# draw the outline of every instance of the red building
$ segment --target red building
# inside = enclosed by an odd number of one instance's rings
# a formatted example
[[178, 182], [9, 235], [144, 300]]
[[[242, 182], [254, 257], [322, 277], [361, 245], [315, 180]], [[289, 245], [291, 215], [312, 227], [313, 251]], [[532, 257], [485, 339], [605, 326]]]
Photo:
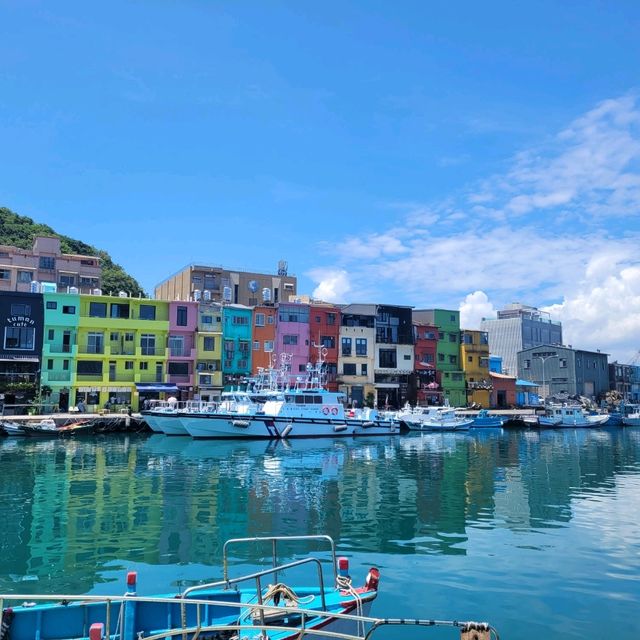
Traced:
[[441, 405], [443, 397], [440, 381], [440, 373], [436, 368], [438, 336], [438, 328], [434, 325], [417, 322], [413, 324], [414, 344], [414, 392], [412, 400], [418, 406], [433, 405]]
[[491, 408], [509, 408], [516, 405], [516, 377], [498, 373], [490, 372], [490, 376], [493, 388], [490, 395]]
[[257, 374], [259, 368], [266, 369], [274, 365], [279, 367], [279, 362], [275, 362], [276, 355], [275, 351], [276, 331], [276, 308], [272, 305], [261, 305], [255, 307], [253, 315], [252, 350], [252, 375]]
[[337, 376], [337, 370], [339, 350], [339, 335], [341, 320], [340, 308], [332, 304], [319, 302], [311, 302], [309, 322], [310, 326], [310, 361], [315, 364], [318, 360], [319, 352], [318, 345], [324, 347], [323, 351], [326, 371], [327, 371], [327, 388], [332, 391], [338, 391]]

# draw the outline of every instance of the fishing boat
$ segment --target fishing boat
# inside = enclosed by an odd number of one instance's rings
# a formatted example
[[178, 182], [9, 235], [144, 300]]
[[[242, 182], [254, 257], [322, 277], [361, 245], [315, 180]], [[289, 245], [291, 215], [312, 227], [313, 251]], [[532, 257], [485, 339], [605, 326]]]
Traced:
[[23, 428], [21, 424], [17, 422], [4, 420], [4, 421], [0, 422], [0, 429], [4, 435], [11, 436], [25, 436], [27, 435]]
[[468, 430], [473, 422], [473, 417], [457, 417], [455, 408], [447, 406], [430, 406], [428, 407], [416, 407], [412, 409], [407, 407], [402, 411], [398, 413], [398, 419], [405, 425], [407, 429], [414, 431], [457, 431]]
[[22, 428], [27, 436], [36, 437], [41, 436], [46, 437], [58, 435], [58, 427], [56, 421], [50, 418], [46, 418], [36, 422], [28, 422], [23, 424]]
[[540, 426], [564, 428], [562, 427], [584, 427], [589, 428], [601, 426], [607, 422], [609, 418], [609, 414], [587, 414], [580, 405], [564, 405], [550, 405], [545, 416], [539, 416], [539, 422]]
[[[362, 586], [355, 587], [349, 574], [348, 558], [337, 558], [335, 544], [329, 536], [307, 536], [245, 538], [228, 540], [223, 547], [223, 578], [217, 582], [193, 586], [178, 594], [144, 597], [137, 595], [137, 573], [127, 573], [126, 590], [123, 595], [58, 595], [8, 594], [0, 595], [0, 640], [23, 640], [61, 638], [72, 640], [159, 640], [174, 637], [183, 640], [230, 640], [234, 638], [253, 640], [296, 640], [303, 637], [342, 640], [368, 640], [378, 629], [392, 625], [457, 628], [462, 639], [487, 640], [499, 638], [496, 630], [487, 623], [438, 620], [386, 619], [370, 617], [370, 609], [377, 596], [380, 573], [374, 566], [370, 569]], [[229, 548], [242, 544], [266, 544], [272, 550], [272, 567], [236, 578], [229, 575]], [[327, 579], [326, 563], [314, 555], [283, 564], [278, 563], [278, 545], [294, 541], [326, 542], [330, 548], [332, 575]], [[310, 586], [296, 586], [278, 581], [285, 571], [304, 566], [312, 570], [317, 580]]]
[[622, 419], [622, 424], [625, 426], [633, 426], [635, 427], [640, 426], [640, 411], [637, 407], [635, 412], [625, 415]]
[[492, 414], [487, 409], [481, 409], [473, 419], [471, 426], [471, 428], [501, 428], [507, 420], [507, 417], [502, 415]]

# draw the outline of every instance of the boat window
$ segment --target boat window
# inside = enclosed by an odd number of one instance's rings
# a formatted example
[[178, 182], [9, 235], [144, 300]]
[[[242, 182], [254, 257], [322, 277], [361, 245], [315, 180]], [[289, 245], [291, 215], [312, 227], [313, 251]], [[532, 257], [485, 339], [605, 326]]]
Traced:
[[298, 404], [304, 404], [305, 402], [305, 397], [303, 396], [295, 396], [295, 403]]
[[288, 403], [295, 403], [295, 396], [291, 395], [285, 395], [285, 401]]
[[316, 404], [322, 404], [323, 400], [321, 396], [314, 396], [313, 399], [313, 403]]

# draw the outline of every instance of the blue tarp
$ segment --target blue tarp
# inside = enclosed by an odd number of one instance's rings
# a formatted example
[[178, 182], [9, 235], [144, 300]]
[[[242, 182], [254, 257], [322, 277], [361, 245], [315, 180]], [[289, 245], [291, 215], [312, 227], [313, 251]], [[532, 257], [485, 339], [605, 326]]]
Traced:
[[532, 387], [538, 387], [541, 386], [537, 384], [530, 381], [519, 379], [517, 379], [515, 383], [517, 385], [515, 386]]
[[175, 384], [171, 383], [136, 383], [136, 387], [139, 392], [177, 392], [178, 388]]

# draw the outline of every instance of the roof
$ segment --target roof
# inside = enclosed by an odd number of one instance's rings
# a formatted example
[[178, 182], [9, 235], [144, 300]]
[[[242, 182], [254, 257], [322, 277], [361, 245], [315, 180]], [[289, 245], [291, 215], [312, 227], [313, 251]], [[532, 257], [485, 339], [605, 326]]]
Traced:
[[494, 372], [489, 372], [491, 377], [502, 379], [516, 380], [516, 378], [517, 377], [504, 374], [502, 374]]
[[341, 307], [341, 313], [344, 315], [356, 315], [377, 316], [377, 304], [369, 304], [355, 303], [353, 304], [348, 304]]
[[516, 386], [534, 387], [538, 387], [541, 386], [537, 384], [530, 381], [525, 380], [521, 379], [516, 379]]

